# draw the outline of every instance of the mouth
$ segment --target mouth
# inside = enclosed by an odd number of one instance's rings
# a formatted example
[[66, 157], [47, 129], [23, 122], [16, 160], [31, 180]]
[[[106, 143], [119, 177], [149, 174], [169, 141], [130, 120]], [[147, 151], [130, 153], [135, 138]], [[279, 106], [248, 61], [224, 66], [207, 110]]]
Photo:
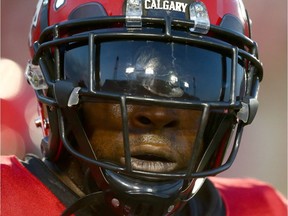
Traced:
[[[138, 153], [132, 153], [131, 156], [131, 163], [132, 169], [141, 171], [152, 172], [170, 172], [176, 169], [177, 165], [176, 161], [173, 158], [173, 157], [163, 151], [161, 152], [150, 152], [142, 153], [144, 152]], [[121, 159], [121, 163], [125, 165], [125, 159], [123, 156]]]

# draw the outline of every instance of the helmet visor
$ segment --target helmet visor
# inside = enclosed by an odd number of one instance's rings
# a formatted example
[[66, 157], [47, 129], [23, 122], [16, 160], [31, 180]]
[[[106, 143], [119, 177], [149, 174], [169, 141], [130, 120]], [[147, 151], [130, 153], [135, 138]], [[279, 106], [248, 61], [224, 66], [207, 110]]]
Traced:
[[[229, 101], [231, 97], [231, 89], [235, 90], [234, 95], [239, 98], [244, 94], [245, 71], [242, 60], [239, 57], [235, 71], [233, 71], [232, 56], [229, 54], [210, 49], [193, 46], [188, 44], [172, 43], [153, 41], [125, 40], [127, 41], [111, 41], [98, 43], [93, 46], [93, 56], [89, 55], [89, 46], [75, 46], [75, 43], [67, 46], [64, 57], [64, 73], [67, 78], [79, 83], [84, 83], [87, 87], [94, 83], [93, 88], [96, 90], [120, 93], [130, 95], [145, 97], [183, 98], [192, 100], [211, 101]], [[236, 87], [232, 87], [234, 81]]]

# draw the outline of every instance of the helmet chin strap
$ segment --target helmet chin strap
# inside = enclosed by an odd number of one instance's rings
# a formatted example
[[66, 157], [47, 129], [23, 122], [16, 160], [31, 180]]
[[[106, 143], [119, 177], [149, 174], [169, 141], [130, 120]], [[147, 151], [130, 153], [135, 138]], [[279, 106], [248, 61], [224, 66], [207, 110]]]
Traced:
[[92, 193], [85, 196], [81, 198], [74, 203], [70, 206], [63, 212], [61, 216], [68, 216], [72, 215], [76, 212], [80, 210], [93, 205], [94, 206], [99, 206], [103, 205], [103, 202], [100, 201], [104, 200], [104, 195], [102, 191], [98, 191], [93, 193]]

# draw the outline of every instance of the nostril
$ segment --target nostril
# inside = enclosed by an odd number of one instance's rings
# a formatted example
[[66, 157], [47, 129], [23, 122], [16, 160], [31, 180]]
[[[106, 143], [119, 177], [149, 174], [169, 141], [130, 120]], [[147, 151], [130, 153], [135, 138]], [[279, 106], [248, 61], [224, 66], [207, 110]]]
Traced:
[[178, 114], [172, 110], [171, 110], [164, 108], [155, 108], [153, 109], [144, 109], [134, 110], [134, 111], [129, 119], [131, 126], [133, 125], [134, 127], [150, 129], [158, 129], [163, 128], [170, 129], [179, 127], [181, 123], [180, 120], [180, 116], [176, 115]]
[[144, 116], [139, 116], [137, 119], [139, 122], [145, 125], [150, 125], [152, 123], [150, 119]]
[[143, 116], [139, 116], [137, 119], [137, 121], [143, 125], [154, 125], [154, 126], [159, 124], [160, 125], [161, 123], [161, 127], [166, 128], [170, 128], [177, 127], [177, 126], [179, 122], [177, 120], [173, 120], [168, 122], [162, 122], [158, 120], [159, 121], [155, 122], [151, 121], [148, 117]]
[[179, 122], [177, 121], [172, 121], [168, 123], [163, 127], [167, 128], [170, 128], [177, 127]]

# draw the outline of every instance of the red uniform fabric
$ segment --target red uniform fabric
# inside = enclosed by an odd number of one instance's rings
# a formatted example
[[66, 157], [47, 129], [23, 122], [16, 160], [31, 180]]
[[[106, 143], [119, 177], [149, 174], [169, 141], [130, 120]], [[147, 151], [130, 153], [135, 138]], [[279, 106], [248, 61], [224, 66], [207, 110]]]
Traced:
[[[1, 215], [6, 216], [17, 216], [22, 215], [37, 216], [41, 215], [58, 216], [65, 210], [65, 207], [52, 192], [51, 192], [19, 162], [17, 158], [13, 156], [1, 156]], [[225, 204], [227, 216], [287, 216], [287, 202], [282, 195], [281, 195], [270, 186], [257, 180], [249, 179], [236, 179], [214, 178], [209, 178], [219, 191]]]
[[226, 209], [226, 215], [229, 216], [287, 216], [287, 210], [288, 206], [287, 201], [283, 196], [272, 187], [266, 183], [253, 179], [234, 179], [214, 177], [213, 178], [209, 178], [220, 193], [225, 205]]
[[6, 216], [42, 216], [46, 215], [53, 216], [59, 216], [65, 209], [62, 203], [55, 197], [53, 193], [49, 191], [47, 187], [45, 186], [35, 177], [20, 163], [16, 157], [12, 156], [1, 156], [1, 215]]

